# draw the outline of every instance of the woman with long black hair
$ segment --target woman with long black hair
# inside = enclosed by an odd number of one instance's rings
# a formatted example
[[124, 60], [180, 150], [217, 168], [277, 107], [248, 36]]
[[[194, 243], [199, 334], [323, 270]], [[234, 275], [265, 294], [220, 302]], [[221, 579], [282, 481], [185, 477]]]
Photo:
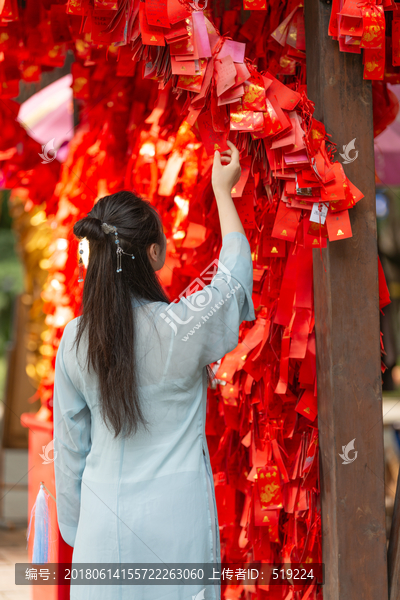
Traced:
[[[217, 271], [211, 283], [188, 297], [170, 304], [155, 273], [163, 266], [166, 252], [166, 240], [158, 214], [149, 203], [125, 191], [101, 198], [86, 217], [75, 223], [74, 232], [78, 238], [88, 238], [90, 253], [83, 293], [82, 315], [66, 325], [57, 354], [54, 390], [55, 471], [58, 521], [62, 537], [73, 549], [73, 563], [90, 563], [95, 570], [114, 562], [113, 575], [119, 564], [130, 563], [132, 580], [127, 570], [104, 581], [99, 577], [94, 585], [71, 585], [71, 600], [184, 600], [197, 596], [210, 600], [220, 599], [219, 585], [205, 586], [177, 576], [175, 585], [158, 585], [164, 582], [132, 568], [140, 562], [149, 569], [159, 567], [162, 578], [169, 563], [220, 563], [219, 533], [212, 473], [205, 434], [207, 367], [237, 346], [240, 322], [255, 319], [252, 301], [252, 261], [250, 248], [231, 196], [231, 190], [240, 177], [239, 151], [229, 142], [230, 150], [215, 154], [212, 181], [218, 207], [223, 241]], [[143, 585], [145, 575], [154, 585]]]

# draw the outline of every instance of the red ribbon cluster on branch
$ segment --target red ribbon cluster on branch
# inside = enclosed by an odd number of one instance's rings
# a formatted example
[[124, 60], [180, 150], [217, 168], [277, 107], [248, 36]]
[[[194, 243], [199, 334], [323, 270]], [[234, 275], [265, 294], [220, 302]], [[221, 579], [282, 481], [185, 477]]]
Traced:
[[400, 12], [399, 5], [393, 0], [333, 0], [331, 17], [329, 27], [329, 35], [338, 40], [340, 49], [342, 51], [360, 54], [363, 48], [364, 79], [373, 80], [384, 80], [390, 83], [400, 83]]

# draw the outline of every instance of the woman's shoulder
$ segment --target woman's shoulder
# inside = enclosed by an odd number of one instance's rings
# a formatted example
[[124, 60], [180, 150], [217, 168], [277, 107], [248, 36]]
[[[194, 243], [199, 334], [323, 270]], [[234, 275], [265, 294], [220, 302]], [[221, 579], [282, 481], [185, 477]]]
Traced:
[[79, 322], [82, 317], [78, 316], [78, 317], [74, 318], [67, 323], [65, 327], [60, 341], [60, 345], [62, 344], [65, 349], [71, 350], [75, 340], [78, 326]]
[[75, 333], [80, 320], [83, 317], [79, 316], [75, 318], [74, 318], [67, 323], [64, 329], [63, 333], [63, 337], [68, 337], [74, 333]]

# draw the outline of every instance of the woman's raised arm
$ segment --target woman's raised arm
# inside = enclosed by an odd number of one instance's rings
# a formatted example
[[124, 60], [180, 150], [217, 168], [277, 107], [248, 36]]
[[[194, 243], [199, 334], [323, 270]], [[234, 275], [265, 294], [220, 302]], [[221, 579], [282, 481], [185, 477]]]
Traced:
[[241, 170], [239, 160], [239, 151], [230, 141], [226, 141], [230, 149], [225, 151], [221, 155], [217, 150], [215, 153], [212, 174], [212, 184], [218, 208], [222, 238], [229, 233], [234, 232], [239, 232], [245, 234], [241, 221], [239, 217], [231, 195], [231, 191], [234, 185], [239, 181]]

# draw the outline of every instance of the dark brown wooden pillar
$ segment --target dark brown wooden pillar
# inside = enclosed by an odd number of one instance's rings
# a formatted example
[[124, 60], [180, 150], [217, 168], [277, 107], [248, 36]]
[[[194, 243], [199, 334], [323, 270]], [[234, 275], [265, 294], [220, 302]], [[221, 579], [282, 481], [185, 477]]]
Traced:
[[[324, 268], [319, 251], [314, 250], [314, 290], [316, 321], [318, 397], [321, 462], [321, 493], [323, 540], [323, 557], [325, 568], [324, 600], [388, 600], [384, 492], [384, 471], [379, 322], [373, 131], [371, 82], [363, 80], [362, 55], [339, 52], [338, 43], [327, 36], [331, 5], [321, 0], [305, 0], [305, 10], [308, 96], [316, 104], [315, 117], [323, 123], [342, 153], [342, 146], [356, 138], [355, 146], [359, 153], [357, 159], [344, 167], [347, 176], [366, 195], [350, 212], [353, 238], [329, 243], [323, 254]], [[340, 457], [342, 447], [354, 440], [357, 458], [345, 465]]]

